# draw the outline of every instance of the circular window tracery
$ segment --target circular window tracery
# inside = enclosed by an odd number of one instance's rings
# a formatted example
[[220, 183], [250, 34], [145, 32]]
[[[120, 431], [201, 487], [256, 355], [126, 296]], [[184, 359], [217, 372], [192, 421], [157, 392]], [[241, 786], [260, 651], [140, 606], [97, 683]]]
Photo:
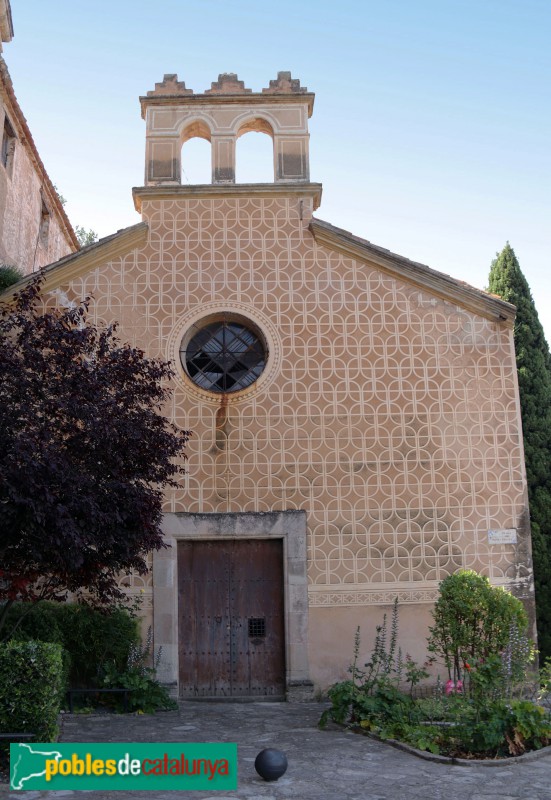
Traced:
[[212, 322], [202, 327], [190, 338], [186, 337], [180, 349], [180, 356], [183, 367], [193, 382], [202, 389], [218, 393], [226, 393], [235, 392], [248, 387], [258, 379], [264, 370], [267, 355], [265, 346], [259, 335], [250, 327], [234, 320], [225, 320]]

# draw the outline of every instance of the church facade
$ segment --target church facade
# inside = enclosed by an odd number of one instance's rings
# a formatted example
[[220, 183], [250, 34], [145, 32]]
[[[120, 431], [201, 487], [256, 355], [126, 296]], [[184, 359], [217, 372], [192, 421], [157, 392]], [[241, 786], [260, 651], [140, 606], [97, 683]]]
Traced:
[[[293, 697], [313, 687], [324, 688], [346, 674], [357, 626], [361, 625], [364, 650], [368, 653], [374, 629], [398, 597], [401, 648], [422, 662], [432, 606], [442, 579], [461, 568], [475, 569], [523, 599], [533, 619], [533, 586], [529, 521], [513, 338], [514, 308], [500, 299], [384, 249], [317, 218], [323, 187], [309, 179], [308, 124], [315, 97], [288, 73], [282, 73], [261, 92], [252, 92], [234, 75], [222, 75], [204, 94], [195, 94], [171, 74], [140, 100], [146, 129], [145, 183], [132, 192], [143, 222], [46, 268], [46, 290], [61, 289], [70, 300], [93, 294], [96, 320], [120, 322], [120, 338], [174, 364], [173, 399], [167, 413], [180, 428], [192, 430], [185, 476], [166, 496], [164, 531], [169, 548], [153, 556], [150, 576], [122, 578], [129, 594], [142, 597], [144, 614], [153, 626], [155, 648], [163, 647], [158, 676], [182, 697]], [[265, 133], [273, 140], [274, 181], [269, 184], [235, 183], [235, 141], [250, 130]], [[182, 143], [198, 135], [212, 147], [212, 184], [181, 185]]]

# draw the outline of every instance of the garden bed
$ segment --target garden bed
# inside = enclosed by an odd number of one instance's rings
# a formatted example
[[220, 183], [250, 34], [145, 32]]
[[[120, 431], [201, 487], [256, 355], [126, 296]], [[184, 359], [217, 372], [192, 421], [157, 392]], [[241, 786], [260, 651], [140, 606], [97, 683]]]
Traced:
[[489, 757], [484, 758], [474, 757], [464, 758], [431, 753], [425, 750], [420, 750], [406, 743], [395, 739], [383, 738], [375, 734], [367, 732], [358, 726], [347, 726], [343, 725], [339, 727], [348, 729], [357, 734], [365, 736], [376, 741], [384, 743], [422, 759], [438, 763], [450, 764], [460, 766], [502, 767], [512, 763], [532, 761], [551, 755], [551, 745], [516, 756], [500, 757]]
[[[328, 693], [332, 705], [321, 715], [320, 724], [322, 728], [331, 720], [418, 754], [428, 752], [430, 758], [458, 763], [500, 763], [548, 750], [551, 740], [551, 712], [544, 704], [551, 691], [551, 662], [536, 676], [531, 699], [526, 699], [526, 691], [533, 677], [528, 668], [535, 658], [534, 644], [527, 637], [528, 622], [521, 601], [499, 588], [491, 586], [487, 578], [468, 571], [461, 571], [442, 582], [433, 614], [435, 625], [429, 629], [428, 649], [431, 656], [421, 667], [406, 653], [404, 658], [398, 643], [398, 605], [396, 600], [389, 627], [385, 614], [382, 624], [378, 626], [370, 658], [362, 667], [360, 633], [357, 629], [349, 679], [333, 685]], [[429, 668], [440, 660], [445, 672], [444, 682], [439, 679], [431, 694], [421, 683], [430, 677]]]

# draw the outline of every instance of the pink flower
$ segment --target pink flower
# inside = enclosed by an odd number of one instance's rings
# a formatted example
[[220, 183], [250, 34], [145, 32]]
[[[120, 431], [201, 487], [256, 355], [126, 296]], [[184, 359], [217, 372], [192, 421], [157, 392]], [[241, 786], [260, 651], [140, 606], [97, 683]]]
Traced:
[[445, 691], [446, 695], [449, 695], [455, 692], [455, 684], [453, 680], [450, 679], [446, 682], [445, 687]]
[[458, 680], [456, 684], [456, 693], [461, 694], [459, 693], [463, 693], [463, 682], [460, 680]]

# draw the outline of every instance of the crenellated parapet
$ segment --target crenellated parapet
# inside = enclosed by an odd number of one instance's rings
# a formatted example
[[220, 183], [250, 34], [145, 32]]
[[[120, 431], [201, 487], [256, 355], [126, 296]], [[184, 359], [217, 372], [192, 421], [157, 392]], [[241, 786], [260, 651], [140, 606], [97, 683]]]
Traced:
[[308, 92], [307, 88], [301, 86], [299, 79], [292, 79], [290, 71], [280, 71], [276, 80], [270, 80], [268, 88], [262, 88], [262, 94], [288, 94], [292, 93], [297, 94], [304, 94]]
[[185, 82], [179, 81], [177, 74], [165, 74], [162, 82], [155, 83], [155, 90], [146, 92], [148, 97], [153, 97], [161, 95], [165, 96], [168, 95], [172, 96], [181, 95], [193, 95], [193, 91], [186, 88]]
[[205, 91], [205, 94], [248, 94], [252, 93], [252, 90], [244, 86], [244, 81], [240, 81], [236, 73], [224, 73], [219, 75], [218, 81], [211, 83], [211, 89]]

